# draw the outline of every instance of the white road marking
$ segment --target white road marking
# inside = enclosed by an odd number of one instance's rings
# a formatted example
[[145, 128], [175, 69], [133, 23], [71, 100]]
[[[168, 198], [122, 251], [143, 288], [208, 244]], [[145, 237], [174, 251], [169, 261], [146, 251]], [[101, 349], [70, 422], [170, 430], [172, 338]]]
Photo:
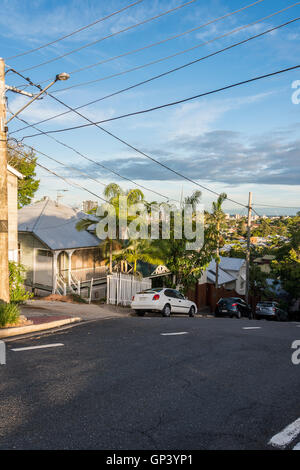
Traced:
[[269, 444], [275, 447], [282, 448], [286, 447], [289, 444], [296, 438], [299, 433], [300, 435], [300, 418], [299, 418], [285, 428], [279, 433], [272, 437], [270, 441], [269, 440]]
[[300, 443], [296, 444], [296, 446], [292, 449], [295, 450], [300, 450]]
[[247, 330], [256, 329], [261, 329], [261, 327], [243, 327], [243, 329]]
[[6, 346], [4, 341], [0, 341], [0, 365], [5, 365], [6, 363]]
[[188, 334], [188, 332], [175, 332], [173, 333], [161, 333], [162, 336], [168, 336], [181, 335]]
[[14, 351], [20, 351], [31, 350], [44, 348], [48, 348], [55, 347], [64, 346], [64, 344], [62, 343], [55, 343], [51, 344], [43, 345], [39, 346], [35, 346], [19, 348], [14, 348], [10, 350]]

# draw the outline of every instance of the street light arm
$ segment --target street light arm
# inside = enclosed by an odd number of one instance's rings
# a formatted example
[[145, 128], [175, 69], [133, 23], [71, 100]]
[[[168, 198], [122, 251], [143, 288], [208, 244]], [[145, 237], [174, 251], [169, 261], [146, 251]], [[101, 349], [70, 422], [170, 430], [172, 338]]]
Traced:
[[59, 78], [56, 78], [42, 90], [32, 99], [18, 111], [14, 114], [8, 119], [6, 124], [8, 124], [12, 119], [18, 115], [31, 104], [37, 99], [45, 92], [54, 84], [55, 84], [58, 79]]

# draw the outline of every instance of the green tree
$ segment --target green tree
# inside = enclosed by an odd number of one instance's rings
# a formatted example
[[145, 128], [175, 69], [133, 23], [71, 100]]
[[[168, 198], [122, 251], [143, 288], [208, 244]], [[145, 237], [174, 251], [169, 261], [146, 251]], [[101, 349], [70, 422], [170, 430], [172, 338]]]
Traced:
[[222, 241], [220, 233], [221, 228], [224, 226], [225, 218], [225, 214], [222, 209], [223, 202], [227, 199], [227, 195], [225, 193], [221, 193], [216, 201], [212, 202], [212, 212], [209, 220], [211, 225], [215, 225], [216, 247], [216, 270], [215, 285], [218, 289], [218, 280], [219, 266], [220, 258], [219, 253], [221, 241]]
[[[112, 272], [113, 264], [113, 252], [117, 250], [120, 251], [124, 242], [124, 241], [119, 238], [120, 210], [120, 196], [127, 198], [127, 207], [140, 202], [144, 204], [144, 195], [142, 191], [138, 189], [131, 189], [124, 191], [117, 183], [110, 183], [105, 188], [103, 193], [109, 204], [113, 206], [116, 216], [116, 239], [113, 239], [108, 236], [101, 244], [102, 253], [108, 253], [109, 265], [109, 271]], [[78, 230], [86, 230], [91, 225], [97, 223], [97, 218], [93, 217], [94, 218], [85, 218], [78, 222], [77, 227]], [[126, 214], [128, 222], [130, 221], [135, 217], [130, 217]], [[126, 235], [124, 232], [124, 239]]]
[[250, 280], [249, 291], [251, 296], [256, 297], [260, 297], [263, 301], [271, 297], [272, 293], [268, 285], [267, 281], [269, 274], [262, 271], [259, 266], [255, 265], [250, 265]]
[[33, 297], [33, 294], [25, 290], [24, 284], [26, 269], [24, 266], [18, 263], [10, 261], [9, 264], [9, 281], [10, 299], [11, 303], [21, 303]]
[[138, 261], [143, 261], [150, 264], [162, 264], [162, 260], [160, 257], [156, 257], [154, 251], [151, 246], [151, 242], [148, 240], [142, 240], [138, 239], [136, 240], [130, 240], [128, 246], [121, 250], [120, 254], [113, 256], [113, 260], [118, 261], [122, 261], [124, 260], [133, 265], [133, 272], [135, 276], [137, 273], [137, 265]]
[[[151, 246], [152, 252], [152, 256], [162, 260], [161, 264], [164, 264], [172, 274], [172, 278], [169, 282], [169, 287], [176, 287], [181, 286], [185, 294], [190, 286], [195, 285], [212, 258], [215, 250], [215, 241], [216, 237], [211, 226], [207, 226], [204, 231], [204, 242], [202, 247], [198, 250], [187, 250], [186, 243], [192, 241], [185, 238], [183, 229], [183, 239], [176, 239], [174, 228], [174, 218], [170, 219], [170, 239], [164, 239], [161, 237], [157, 240], [153, 240]], [[195, 209], [197, 203], [201, 197], [201, 191], [195, 191], [192, 196], [186, 197], [182, 208], [182, 212], [188, 203]], [[193, 224], [195, 225], [195, 220]]]
[[17, 145], [9, 141], [8, 148], [8, 164], [9, 164], [21, 173], [24, 177], [23, 179], [18, 181], [18, 207], [20, 208], [31, 203], [31, 201], [39, 187], [40, 181], [36, 176], [36, 164], [37, 158], [32, 150], [28, 151], [21, 145]]
[[290, 228], [290, 242], [282, 245], [276, 252], [276, 260], [272, 262], [272, 274], [274, 278], [280, 280], [283, 289], [288, 292], [290, 298], [290, 302], [299, 298], [300, 298], [300, 225], [297, 220]]

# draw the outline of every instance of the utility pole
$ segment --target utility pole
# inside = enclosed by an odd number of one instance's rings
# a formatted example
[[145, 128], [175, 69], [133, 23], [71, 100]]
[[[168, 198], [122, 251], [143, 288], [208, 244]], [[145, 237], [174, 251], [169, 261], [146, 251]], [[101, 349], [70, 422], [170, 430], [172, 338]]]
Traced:
[[247, 242], [246, 263], [246, 288], [245, 297], [247, 304], [249, 300], [249, 296], [250, 276], [250, 247], [251, 227], [251, 217], [252, 205], [251, 207], [252, 201], [252, 192], [249, 192], [248, 209], [247, 233]]
[[[219, 262], [216, 261], [216, 265], [215, 282], [216, 293], [217, 295], [217, 290], [219, 286]], [[219, 259], [219, 247], [220, 229], [220, 224], [221, 223], [217, 222], [217, 243], [216, 254]]]
[[7, 187], [7, 138], [6, 115], [5, 79], [5, 65], [4, 60], [0, 57], [0, 301], [9, 302], [9, 280], [8, 257], [8, 210]]
[[[57, 75], [54, 80], [50, 83], [36, 95], [31, 94], [10, 86], [5, 86], [5, 61], [0, 57], [0, 301], [9, 303], [10, 299], [9, 290], [9, 277], [8, 254], [8, 208], [7, 185], [7, 124], [31, 104], [36, 100], [40, 98], [42, 94], [58, 81], [66, 81], [70, 75], [64, 72]], [[7, 120], [6, 119], [6, 89], [18, 93], [31, 97], [32, 99]]]

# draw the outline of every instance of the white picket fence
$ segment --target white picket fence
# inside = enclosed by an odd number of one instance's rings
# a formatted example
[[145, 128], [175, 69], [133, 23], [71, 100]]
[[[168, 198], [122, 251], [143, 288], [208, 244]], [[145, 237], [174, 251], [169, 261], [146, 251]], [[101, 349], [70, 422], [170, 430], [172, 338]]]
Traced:
[[126, 274], [116, 273], [107, 276], [107, 303], [126, 306], [130, 305], [132, 298], [136, 293], [141, 291], [152, 287], [151, 279], [147, 278], [143, 278], [142, 280], [139, 280], [132, 275]]

